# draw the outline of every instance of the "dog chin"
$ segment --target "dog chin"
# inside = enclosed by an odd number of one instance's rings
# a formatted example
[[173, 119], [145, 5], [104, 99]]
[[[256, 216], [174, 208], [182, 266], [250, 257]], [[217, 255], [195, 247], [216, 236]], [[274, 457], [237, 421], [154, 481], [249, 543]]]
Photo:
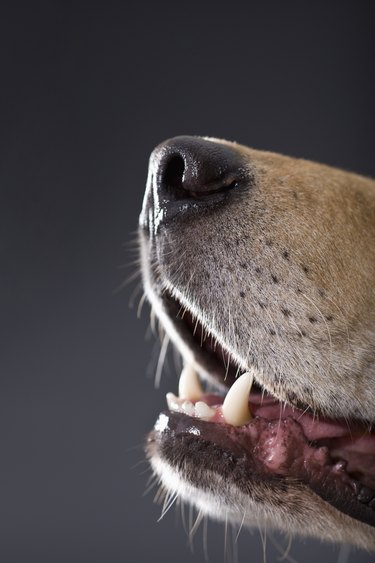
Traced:
[[359, 548], [367, 550], [375, 549], [373, 531], [336, 510], [310, 491], [301, 486], [289, 486], [287, 490], [283, 488], [277, 491], [266, 485], [258, 487], [251, 493], [260, 500], [253, 500], [216, 472], [206, 472], [204, 481], [210, 483], [207, 488], [195, 483], [194, 475], [184, 476], [175, 460], [168, 461], [159, 447], [158, 440], [154, 432], [149, 435], [146, 448], [147, 456], [158, 484], [163, 488], [163, 499], [166, 499], [167, 510], [176, 499], [197, 509], [199, 521], [204, 515], [218, 522], [232, 523], [239, 532], [243, 527], [259, 529], [275, 530], [284, 533], [289, 537], [309, 537], [334, 543], [349, 543]]

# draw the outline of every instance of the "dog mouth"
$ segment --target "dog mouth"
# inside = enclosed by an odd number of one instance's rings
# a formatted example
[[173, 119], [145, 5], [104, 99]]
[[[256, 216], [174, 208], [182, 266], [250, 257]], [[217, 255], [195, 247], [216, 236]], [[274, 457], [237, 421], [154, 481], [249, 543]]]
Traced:
[[205, 328], [190, 309], [177, 300], [171, 292], [165, 291], [160, 298], [165, 315], [172, 324], [178, 338], [191, 353], [192, 361], [186, 364], [180, 376], [178, 395], [167, 393], [168, 409], [161, 413], [149, 438], [149, 452], [155, 445], [171, 464], [179, 463], [181, 467], [188, 462], [194, 467], [212, 470], [213, 458], [216, 471], [249, 490], [249, 483], [260, 482], [282, 488], [291, 483], [309, 487], [311, 491], [342, 512], [371, 526], [375, 526], [375, 431], [361, 421], [328, 418], [304, 403], [291, 404], [280, 400], [256, 381], [256, 372], [237, 358]]

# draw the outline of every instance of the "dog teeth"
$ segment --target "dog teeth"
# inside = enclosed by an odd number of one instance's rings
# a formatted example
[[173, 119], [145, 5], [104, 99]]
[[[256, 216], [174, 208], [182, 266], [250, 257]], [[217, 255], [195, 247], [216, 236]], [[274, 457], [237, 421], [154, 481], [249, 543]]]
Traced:
[[166, 399], [169, 410], [176, 412], [180, 412], [188, 415], [194, 417], [194, 416], [201, 419], [208, 420], [213, 417], [216, 411], [212, 408], [208, 406], [205, 402], [201, 401], [196, 402], [195, 405], [189, 400], [183, 400], [170, 392], [166, 394]]
[[197, 374], [191, 365], [186, 365], [183, 369], [180, 376], [178, 389], [179, 393], [179, 398], [184, 399], [190, 401], [197, 401], [202, 397], [203, 391]]
[[207, 420], [211, 418], [215, 413], [215, 410], [207, 405], [206, 403], [202, 401], [198, 401], [195, 405], [195, 416], [199, 418]]
[[181, 402], [178, 397], [171, 392], [166, 393], [166, 399], [169, 410], [174, 411], [180, 411], [181, 407]]
[[[187, 365], [182, 370], [179, 382], [179, 395], [177, 396], [172, 393], [167, 393], [166, 397], [168, 408], [172, 411], [179, 412], [205, 420], [209, 420], [214, 417], [216, 410], [199, 399], [203, 396], [203, 391], [197, 374], [191, 365]], [[222, 405], [222, 414], [225, 422], [234, 426], [241, 426], [249, 422], [252, 417], [249, 407], [248, 400], [253, 380], [252, 372], [244, 372], [235, 382], [229, 390]]]
[[195, 412], [194, 404], [190, 401], [184, 401], [181, 406], [183, 412], [188, 415], [190, 416], [194, 416]]
[[234, 383], [229, 390], [222, 406], [222, 413], [226, 422], [234, 426], [240, 426], [249, 422], [252, 417], [248, 403], [249, 395], [253, 380], [253, 375], [249, 372], [244, 372]]

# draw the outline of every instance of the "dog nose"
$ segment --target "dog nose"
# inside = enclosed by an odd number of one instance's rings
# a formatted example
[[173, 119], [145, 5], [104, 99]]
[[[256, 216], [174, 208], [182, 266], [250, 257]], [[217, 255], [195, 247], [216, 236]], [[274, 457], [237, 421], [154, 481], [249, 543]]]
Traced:
[[204, 197], [230, 189], [240, 180], [242, 162], [237, 151], [230, 146], [198, 137], [186, 136], [180, 136], [169, 140], [156, 148], [152, 156], [155, 160], [156, 166], [156, 184], [159, 195], [162, 199], [173, 200]]
[[205, 139], [201, 137], [180, 136], [166, 141], [154, 149], [150, 158], [147, 186], [140, 218], [140, 226], [149, 232], [156, 234], [160, 226], [164, 226], [178, 218], [187, 217], [197, 213], [207, 213], [219, 205], [225, 203], [238, 188], [248, 185], [249, 175], [245, 157], [234, 143], [230, 144], [225, 144], [219, 141]]

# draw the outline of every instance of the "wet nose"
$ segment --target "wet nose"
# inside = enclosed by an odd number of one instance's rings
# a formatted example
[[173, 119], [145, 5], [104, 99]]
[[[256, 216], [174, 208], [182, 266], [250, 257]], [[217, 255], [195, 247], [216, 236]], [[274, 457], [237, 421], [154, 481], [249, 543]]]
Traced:
[[216, 141], [198, 137], [180, 136], [166, 141], [157, 147], [152, 153], [150, 159], [147, 187], [140, 217], [140, 226], [148, 231], [156, 233], [161, 225], [165, 225], [176, 219], [199, 213], [209, 213], [217, 205], [224, 204], [239, 187], [246, 185], [246, 179], [249, 174], [247, 168], [244, 157], [235, 144], [226, 144]]
[[198, 137], [188, 136], [180, 136], [168, 140], [157, 147], [153, 152], [150, 159], [149, 180], [153, 187], [153, 194], [152, 201], [148, 200], [148, 207], [153, 206], [158, 215], [159, 221], [166, 222], [180, 213], [186, 213], [193, 207], [195, 211], [208, 207], [213, 203], [223, 201], [228, 193], [240, 184], [245, 174], [244, 159], [238, 150], [233, 146], [228, 145]]

